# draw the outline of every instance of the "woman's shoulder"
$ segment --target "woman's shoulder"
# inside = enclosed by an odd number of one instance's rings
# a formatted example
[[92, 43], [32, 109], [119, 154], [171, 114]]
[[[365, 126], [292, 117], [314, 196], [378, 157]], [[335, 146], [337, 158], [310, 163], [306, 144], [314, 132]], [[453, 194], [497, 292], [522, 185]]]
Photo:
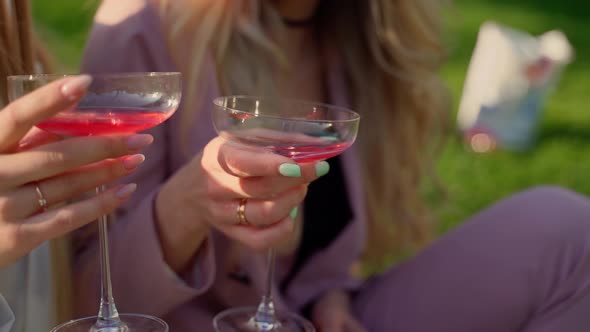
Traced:
[[[103, 0], [95, 15], [92, 29], [87, 40], [82, 65], [82, 69], [88, 72], [124, 71], [151, 71], [168, 70], [171, 65], [167, 51], [162, 45], [166, 45], [155, 1], [151, 0]], [[119, 57], [119, 61], [112, 61], [113, 57]]]
[[138, 30], [158, 24], [153, 20], [158, 20], [156, 9], [159, 0], [103, 0], [96, 13], [93, 23], [106, 26], [115, 26], [124, 25], [129, 29], [133, 29], [134, 26]]

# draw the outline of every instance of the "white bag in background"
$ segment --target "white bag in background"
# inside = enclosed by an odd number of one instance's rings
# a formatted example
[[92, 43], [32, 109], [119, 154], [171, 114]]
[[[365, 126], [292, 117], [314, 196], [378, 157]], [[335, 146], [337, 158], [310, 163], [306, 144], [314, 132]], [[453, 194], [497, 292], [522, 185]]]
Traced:
[[481, 26], [466, 78], [458, 113], [458, 125], [470, 147], [477, 152], [486, 152], [497, 148], [511, 150], [523, 150], [532, 147], [545, 100], [557, 82], [565, 66], [573, 60], [573, 49], [564, 34], [559, 31], [550, 31], [538, 37], [491, 22], [486, 22]]

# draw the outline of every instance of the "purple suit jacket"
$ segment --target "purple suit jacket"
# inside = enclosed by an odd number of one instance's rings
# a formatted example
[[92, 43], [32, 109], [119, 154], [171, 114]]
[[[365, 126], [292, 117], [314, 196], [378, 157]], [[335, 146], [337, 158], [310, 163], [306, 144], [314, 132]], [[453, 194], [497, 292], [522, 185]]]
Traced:
[[[185, 110], [182, 104], [176, 115], [165, 123], [149, 131], [155, 138], [155, 143], [145, 151], [147, 161], [127, 181], [138, 182], [138, 193], [118, 213], [110, 229], [111, 267], [115, 296], [120, 311], [151, 314], [165, 318], [169, 323], [172, 331], [192, 330], [196, 327], [207, 328], [215, 312], [230, 306], [257, 304], [264, 283], [265, 271], [265, 257], [237, 247], [221, 233], [212, 231], [197, 257], [192, 273], [186, 276], [177, 276], [164, 261], [155, 225], [153, 207], [155, 195], [167, 178], [196, 154], [216, 135], [211, 120], [212, 100], [220, 94], [212, 57], [205, 60], [202, 79], [207, 81], [207, 90], [198, 110]], [[100, 8], [87, 45], [82, 71], [92, 73], [158, 71], [178, 71], [168, 53], [157, 13], [148, 0], [105, 0]], [[276, 296], [278, 306], [298, 310], [327, 290], [338, 288], [355, 289], [362, 282], [352, 276], [352, 266], [362, 252], [366, 231], [365, 210], [359, 164], [354, 147], [342, 155], [347, 190], [355, 217], [329, 246], [309, 259], [292, 281], [284, 293]], [[93, 238], [77, 253], [75, 262], [77, 307], [83, 314], [96, 314], [99, 296], [99, 278], [98, 243]], [[336, 61], [331, 61], [328, 80], [331, 104], [348, 105], [344, 76]], [[193, 112], [189, 136], [180, 137], [181, 117], [178, 113], [187, 111]], [[277, 260], [277, 283], [287, 275], [289, 258]], [[241, 271], [249, 277], [251, 283], [242, 283], [228, 276], [234, 271]], [[189, 154], [183, 151], [182, 146], [188, 146]], [[192, 91], [183, 91], [184, 96]]]

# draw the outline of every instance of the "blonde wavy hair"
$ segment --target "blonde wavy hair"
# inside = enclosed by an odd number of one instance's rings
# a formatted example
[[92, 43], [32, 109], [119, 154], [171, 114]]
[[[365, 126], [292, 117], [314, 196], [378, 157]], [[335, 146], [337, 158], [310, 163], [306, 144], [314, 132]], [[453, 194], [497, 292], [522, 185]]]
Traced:
[[[33, 29], [30, 4], [28, 0], [14, 0], [6, 1], [2, 0], [0, 4], [0, 58], [0, 103], [2, 107], [8, 103], [6, 77], [12, 75], [19, 75], [51, 72], [55, 64], [46, 49], [42, 46]], [[54, 318], [55, 323], [72, 319], [71, 300], [72, 293], [68, 285], [71, 285], [71, 276], [69, 250], [69, 240], [67, 236], [50, 242], [52, 276], [53, 284], [52, 288], [55, 292]]]
[[[373, 274], [388, 266], [392, 258], [412, 253], [426, 245], [433, 236], [434, 224], [421, 193], [424, 175], [433, 175], [435, 148], [443, 136], [450, 104], [447, 90], [437, 74], [445, 59], [445, 50], [442, 44], [442, 8], [445, 3], [441, 0], [320, 0], [317, 28], [319, 41], [341, 55], [350, 90], [352, 105], [362, 116], [357, 144], [361, 155], [369, 221], [367, 245], [360, 261], [366, 273]], [[210, 54], [216, 63], [222, 91], [229, 94], [267, 94], [274, 92], [270, 64], [289, 70], [289, 64], [281, 46], [285, 26], [268, 1], [252, 0], [154, 0], [158, 5], [168, 43], [177, 64], [183, 72], [190, 91], [204, 91], [199, 87], [203, 60]], [[200, 95], [189, 96], [188, 104], [195, 104]], [[191, 110], [197, 107], [184, 107]]]

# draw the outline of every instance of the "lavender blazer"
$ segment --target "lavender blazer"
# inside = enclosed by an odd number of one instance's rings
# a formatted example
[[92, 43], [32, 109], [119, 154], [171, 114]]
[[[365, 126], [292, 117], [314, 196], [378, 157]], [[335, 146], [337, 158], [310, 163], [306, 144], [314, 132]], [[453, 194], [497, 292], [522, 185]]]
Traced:
[[[172, 331], [205, 330], [211, 327], [210, 319], [216, 312], [230, 306], [257, 304], [264, 283], [265, 257], [239, 247], [219, 232], [212, 231], [200, 251], [190, 275], [180, 276], [171, 271], [164, 260], [155, 227], [153, 208], [155, 195], [166, 179], [202, 149], [216, 135], [211, 121], [212, 99], [220, 95], [213, 60], [209, 56], [205, 61], [202, 79], [207, 81], [207, 91], [197, 110], [184, 110], [182, 104], [176, 115], [166, 122], [150, 131], [155, 137], [155, 143], [145, 151], [147, 160], [127, 181], [137, 181], [139, 189], [130, 202], [118, 212], [116, 221], [111, 224], [110, 241], [112, 272], [115, 296], [120, 311], [151, 314], [165, 318], [169, 323]], [[93, 73], [153, 71], [178, 71], [169, 55], [155, 8], [146, 0], [104, 0], [99, 10], [86, 48], [82, 71]], [[347, 189], [355, 217], [329, 246], [309, 259], [282, 294], [277, 293], [277, 306], [298, 310], [327, 290], [338, 288], [353, 289], [359, 286], [361, 281], [352, 277], [351, 268], [364, 247], [366, 228], [362, 187], [358, 161], [353, 147], [342, 156]], [[99, 296], [98, 241], [91, 240], [85, 242], [76, 256], [75, 269], [77, 307], [81, 314], [96, 314]], [[330, 65], [328, 81], [331, 103], [347, 106], [347, 96], [342, 72], [334, 60]], [[187, 111], [194, 114], [188, 139], [180, 134], [181, 117], [179, 113]], [[289, 257], [277, 260], [277, 284], [287, 276]], [[246, 274], [251, 282], [240, 282], [229, 276], [236, 270]], [[180, 147], [188, 144], [188, 156]], [[185, 90], [184, 95], [192, 93]]]

